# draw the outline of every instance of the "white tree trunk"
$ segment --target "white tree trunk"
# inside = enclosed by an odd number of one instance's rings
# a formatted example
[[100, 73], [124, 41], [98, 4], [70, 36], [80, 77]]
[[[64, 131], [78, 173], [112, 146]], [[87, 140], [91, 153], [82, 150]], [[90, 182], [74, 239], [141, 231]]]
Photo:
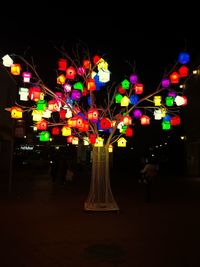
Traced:
[[105, 147], [93, 147], [92, 160], [92, 173], [89, 194], [84, 204], [84, 209], [90, 211], [115, 211], [119, 210], [119, 208], [114, 198], [111, 190], [110, 181], [109, 155], [109, 150]]

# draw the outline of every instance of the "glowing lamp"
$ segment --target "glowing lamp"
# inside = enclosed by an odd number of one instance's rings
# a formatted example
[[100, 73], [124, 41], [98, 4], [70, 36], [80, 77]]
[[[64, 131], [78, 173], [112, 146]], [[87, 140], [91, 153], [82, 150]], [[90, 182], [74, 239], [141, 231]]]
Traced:
[[73, 89], [71, 92], [71, 99], [77, 101], [79, 101], [82, 95], [81, 91], [79, 90]]
[[43, 116], [42, 111], [36, 110], [36, 109], [32, 111], [32, 120], [35, 121], [41, 121], [42, 119], [42, 114]]
[[66, 71], [66, 78], [72, 80], [74, 80], [76, 73], [76, 71], [74, 67], [71, 66], [67, 68]]
[[181, 77], [187, 77], [188, 76], [188, 72], [189, 70], [187, 66], [184, 65], [180, 67], [178, 71], [180, 76]]
[[96, 142], [96, 138], [97, 138], [96, 134], [90, 134], [89, 137], [90, 144], [95, 144]]
[[141, 125], [149, 125], [150, 124], [150, 120], [149, 116], [145, 115], [142, 115], [140, 119]]
[[142, 111], [139, 109], [134, 109], [133, 112], [133, 117], [136, 119], [140, 119], [142, 115]]
[[98, 71], [99, 80], [100, 82], [105, 83], [109, 81], [110, 81], [110, 71], [109, 70], [101, 69]]
[[83, 92], [83, 89], [84, 87], [82, 82], [76, 82], [73, 86], [74, 89], [79, 90], [82, 92]]
[[130, 116], [126, 115], [127, 116], [123, 116], [123, 119], [124, 125], [131, 125], [132, 123], [132, 118]]
[[177, 116], [173, 116], [171, 119], [171, 125], [174, 126], [180, 125], [181, 120], [180, 117], [181, 116], [175, 115]]
[[132, 137], [133, 135], [133, 129], [129, 127], [126, 129], [125, 135], [128, 137]]
[[14, 107], [11, 108], [11, 118], [16, 119], [21, 119], [22, 118], [22, 114], [23, 110], [19, 107], [14, 106]]
[[174, 99], [176, 97], [176, 93], [174, 89], [173, 91], [172, 89], [168, 91], [168, 96], [172, 96]]
[[36, 86], [32, 87], [30, 87], [29, 90], [29, 98], [34, 101], [37, 102], [38, 100], [42, 100], [44, 96], [44, 94], [42, 92], [40, 87]]
[[45, 119], [41, 119], [43, 120], [37, 122], [36, 127], [37, 125], [37, 130], [44, 130], [45, 131], [47, 129], [48, 123]]
[[47, 131], [41, 131], [39, 134], [39, 140], [42, 141], [49, 141], [50, 139], [50, 133]]
[[106, 130], [110, 128], [111, 128], [111, 121], [107, 118], [103, 118], [101, 119], [100, 120], [100, 127], [102, 130]]
[[4, 66], [7, 67], [11, 67], [13, 65], [13, 61], [11, 57], [7, 54], [8, 55], [6, 55], [2, 57], [3, 63]]
[[72, 131], [70, 127], [65, 125], [66, 126], [64, 126], [61, 128], [62, 136], [71, 136]]
[[93, 78], [90, 78], [86, 80], [87, 89], [90, 91], [92, 91], [96, 90], [96, 86], [95, 81]]
[[63, 71], [65, 71], [67, 67], [67, 60], [66, 59], [62, 59], [62, 58], [58, 60], [58, 70]]
[[127, 140], [123, 137], [122, 137], [118, 139], [117, 144], [118, 147], [126, 147]]
[[180, 64], [187, 64], [190, 60], [190, 55], [186, 52], [181, 52], [180, 54], [179, 52], [178, 61]]
[[90, 108], [88, 111], [88, 120], [89, 120], [95, 123], [99, 120], [98, 119], [99, 114], [98, 110], [94, 108]]
[[171, 129], [171, 125], [170, 121], [166, 120], [165, 120], [163, 121], [162, 122], [162, 129], [165, 130], [170, 130]]
[[69, 136], [67, 136], [67, 143], [72, 143], [73, 136], [71, 135]]
[[81, 132], [88, 132], [89, 128], [89, 122], [88, 122], [84, 120], [83, 119], [82, 125], [78, 127], [78, 130]]
[[177, 95], [175, 98], [175, 100], [174, 100], [177, 106], [182, 106], [187, 105], [187, 100], [186, 96], [181, 96]]
[[142, 94], [143, 92], [144, 85], [140, 83], [136, 83], [134, 86], [135, 94]]
[[20, 100], [23, 101], [28, 101], [29, 91], [29, 89], [28, 88], [20, 87], [19, 90]]
[[129, 79], [131, 83], [132, 84], [136, 84], [138, 81], [138, 76], [135, 74], [131, 74]]
[[50, 118], [51, 117], [51, 113], [53, 113], [47, 109], [46, 108], [43, 112], [42, 110], [42, 117], [45, 118]]
[[79, 142], [79, 138], [74, 136], [73, 135], [72, 142], [70, 142], [74, 145], [78, 145]]
[[23, 72], [22, 74], [23, 80], [25, 83], [29, 83], [32, 76], [33, 75], [29, 72]]
[[64, 85], [65, 83], [66, 78], [64, 74], [62, 74], [58, 76], [57, 79], [57, 84], [61, 84]]
[[37, 110], [41, 110], [42, 111], [46, 109], [47, 107], [47, 102], [44, 100], [38, 100], [37, 103]]
[[83, 143], [86, 147], [87, 146], [90, 144], [89, 138], [87, 137], [83, 137]]
[[94, 145], [96, 147], [103, 147], [104, 143], [104, 139], [100, 137], [98, 137], [97, 136], [96, 141]]
[[19, 64], [13, 64], [11, 67], [11, 72], [12, 74], [18, 76], [16, 75], [20, 75], [21, 69], [21, 65]]
[[109, 153], [112, 153], [113, 151], [113, 145], [111, 143], [108, 148]]
[[131, 95], [130, 98], [130, 104], [134, 104], [133, 105], [137, 104], [139, 99], [138, 96], [139, 95], [133, 94], [135, 95]]
[[122, 88], [126, 90], [129, 89], [130, 83], [127, 79], [124, 79], [121, 83]]
[[154, 96], [154, 102], [155, 106], [160, 106], [161, 105], [162, 97], [158, 95], [156, 96]]
[[115, 97], [115, 103], [121, 103], [121, 101], [123, 97], [120, 93], [117, 93]]
[[81, 76], [85, 75], [86, 72], [84, 68], [83, 67], [79, 67], [77, 71], [77, 73], [80, 77]]
[[123, 89], [121, 85], [118, 89], [118, 92], [121, 94], [125, 94], [126, 93], [126, 89]]
[[103, 69], [103, 70], [107, 70], [108, 68], [108, 63], [102, 58], [101, 58], [98, 63], [97, 66], [98, 70]]
[[53, 136], [54, 135], [59, 135], [60, 133], [60, 128], [58, 127], [53, 127], [51, 132]]
[[171, 84], [175, 84], [179, 83], [179, 79], [180, 77], [179, 73], [175, 71], [176, 72], [173, 72], [170, 76], [170, 80]]
[[173, 106], [174, 102], [174, 97], [172, 96], [166, 96], [165, 100], [166, 106]]
[[48, 108], [51, 112], [55, 112], [59, 111], [59, 105], [57, 101], [55, 100], [51, 100], [49, 101], [48, 102]]
[[128, 106], [130, 102], [130, 99], [125, 95], [121, 100], [120, 105], [123, 106]]
[[86, 69], [90, 69], [91, 64], [90, 60], [84, 60], [83, 63], [83, 68]]
[[61, 109], [59, 112], [59, 115], [60, 119], [64, 120], [66, 117], [66, 110], [65, 109]]
[[163, 116], [162, 115], [162, 110], [160, 109], [155, 109], [154, 112], [154, 119], [157, 120], [161, 120]]
[[97, 55], [96, 54], [93, 58], [93, 62], [95, 66], [99, 61], [100, 61], [101, 57]]
[[170, 85], [170, 79], [166, 78], [163, 78], [161, 82], [162, 87], [164, 88], [168, 88]]
[[66, 83], [63, 85], [63, 87], [65, 92], [71, 92], [71, 90], [72, 86], [70, 84]]

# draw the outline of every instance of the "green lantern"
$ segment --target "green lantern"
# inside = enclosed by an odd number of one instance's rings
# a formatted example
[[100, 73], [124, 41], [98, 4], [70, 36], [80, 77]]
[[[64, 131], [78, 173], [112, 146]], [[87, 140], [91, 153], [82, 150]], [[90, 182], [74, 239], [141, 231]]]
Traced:
[[165, 100], [166, 102], [166, 106], [173, 106], [174, 102], [174, 97], [172, 96], [167, 96]]
[[45, 141], [43, 142], [48, 141], [49, 141], [50, 137], [50, 133], [47, 131], [41, 131], [39, 134], [39, 140], [41, 141]]
[[38, 101], [37, 102], [37, 110], [42, 111], [44, 111], [45, 110], [47, 106], [47, 102], [44, 100], [40, 100]]
[[117, 103], [121, 103], [121, 101], [123, 97], [121, 94], [117, 93], [115, 97], [115, 102]]
[[171, 129], [171, 125], [170, 121], [166, 120], [165, 120], [163, 121], [162, 122], [162, 129], [165, 130], [170, 130]]
[[82, 92], [83, 92], [84, 87], [82, 83], [83, 82], [76, 82], [73, 86], [74, 89], [79, 90]]
[[123, 89], [127, 89], [125, 90], [129, 89], [130, 84], [129, 80], [125, 79], [121, 82], [121, 84]]

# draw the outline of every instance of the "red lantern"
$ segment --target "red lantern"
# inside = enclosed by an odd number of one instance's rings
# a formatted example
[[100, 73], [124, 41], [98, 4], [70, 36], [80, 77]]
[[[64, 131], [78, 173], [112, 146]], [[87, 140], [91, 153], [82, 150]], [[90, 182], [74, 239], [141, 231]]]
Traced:
[[133, 129], [131, 128], [127, 128], [125, 134], [127, 137], [132, 137], [133, 135]]
[[82, 125], [78, 127], [79, 131], [83, 132], [87, 132], [89, 128], [89, 122], [83, 120]]
[[67, 68], [66, 71], [66, 78], [69, 79], [74, 80], [76, 73], [76, 71], [74, 67], [71, 66]]
[[91, 64], [90, 61], [91, 60], [84, 60], [83, 63], [83, 67], [86, 69], [90, 69]]
[[62, 109], [59, 111], [59, 115], [60, 119], [64, 120], [66, 117], [66, 110]]
[[29, 90], [29, 98], [34, 101], [42, 100], [41, 93], [42, 95], [42, 92], [40, 88], [41, 87], [36, 86], [34, 87], [30, 87]]
[[118, 89], [118, 92], [121, 94], [125, 94], [126, 93], [126, 89], [123, 89], [121, 85]]
[[105, 128], [105, 130], [111, 128], [111, 121], [107, 118], [102, 118], [100, 121], [100, 128], [104, 130]]
[[100, 56], [96, 55], [93, 57], [93, 62], [95, 66], [99, 61], [101, 58]]
[[188, 72], [189, 70], [187, 66], [184, 65], [179, 68], [179, 73], [180, 77], [187, 77], [188, 76]]
[[89, 136], [90, 144], [95, 144], [96, 142], [96, 138], [97, 138], [96, 134], [90, 134]]
[[53, 127], [52, 130], [52, 135], [59, 135], [60, 131], [60, 128], [58, 127]]
[[88, 110], [88, 120], [89, 120], [95, 123], [96, 121], [97, 123], [98, 119], [99, 113], [97, 109], [93, 108], [92, 108]]
[[171, 120], [171, 125], [174, 126], [180, 125], [180, 116], [177, 115], [177, 116], [172, 117]]
[[41, 121], [37, 122], [37, 126], [36, 124], [37, 128], [37, 130], [42, 130], [42, 131], [47, 129], [48, 123], [46, 120], [42, 119]]
[[143, 88], [144, 88], [143, 84], [139, 83], [138, 83], [134, 85], [135, 94], [142, 94], [143, 92]]
[[65, 71], [67, 67], [67, 60], [65, 59], [59, 59], [58, 62], [58, 69], [61, 71]]

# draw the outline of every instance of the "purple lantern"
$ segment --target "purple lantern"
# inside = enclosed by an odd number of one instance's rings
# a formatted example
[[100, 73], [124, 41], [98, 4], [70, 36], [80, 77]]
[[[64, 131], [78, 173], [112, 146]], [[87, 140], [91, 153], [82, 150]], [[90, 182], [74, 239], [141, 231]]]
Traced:
[[129, 79], [132, 84], [136, 84], [138, 80], [138, 76], [135, 74], [131, 74]]
[[82, 95], [82, 94], [80, 90], [73, 89], [75, 90], [72, 90], [71, 95], [71, 99], [74, 100], [79, 101]]
[[142, 115], [142, 113], [140, 109], [134, 109], [133, 112], [133, 117], [137, 119], [141, 119], [140, 118]]
[[168, 88], [170, 85], [170, 80], [167, 78], [163, 78], [161, 82], [163, 88]]

